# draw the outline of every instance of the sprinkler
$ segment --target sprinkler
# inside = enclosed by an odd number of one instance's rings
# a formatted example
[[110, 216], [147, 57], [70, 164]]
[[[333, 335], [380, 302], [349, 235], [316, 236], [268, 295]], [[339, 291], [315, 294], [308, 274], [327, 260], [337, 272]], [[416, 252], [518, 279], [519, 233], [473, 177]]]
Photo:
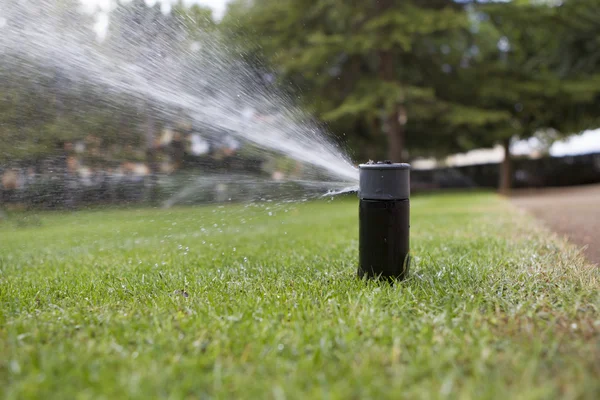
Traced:
[[393, 163], [389, 161], [371, 162], [359, 165], [359, 256], [358, 277], [379, 278], [391, 281], [404, 279], [408, 276], [410, 260], [409, 251], [409, 208], [410, 186], [410, 165], [403, 163]]

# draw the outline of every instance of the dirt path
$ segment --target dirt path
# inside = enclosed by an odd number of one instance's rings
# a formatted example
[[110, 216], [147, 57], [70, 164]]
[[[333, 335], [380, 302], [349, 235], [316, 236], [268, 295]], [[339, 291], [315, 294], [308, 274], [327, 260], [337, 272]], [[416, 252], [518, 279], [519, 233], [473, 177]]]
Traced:
[[588, 259], [593, 263], [600, 265], [600, 185], [591, 185], [566, 188], [554, 188], [531, 191], [517, 191], [511, 199], [516, 205], [530, 212], [545, 223], [552, 229], [560, 234], [566, 235], [571, 242], [581, 247], [587, 246], [584, 252]]

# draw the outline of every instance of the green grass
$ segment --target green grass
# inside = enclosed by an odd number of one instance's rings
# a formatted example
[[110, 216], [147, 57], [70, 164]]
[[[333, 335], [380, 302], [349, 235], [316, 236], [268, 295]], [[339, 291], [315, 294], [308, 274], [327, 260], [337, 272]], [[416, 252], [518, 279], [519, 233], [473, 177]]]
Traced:
[[577, 251], [491, 193], [414, 197], [411, 212], [411, 245], [414, 258], [410, 279], [394, 286], [357, 280], [357, 201], [348, 199], [317, 203], [187, 208], [164, 210], [124, 210], [16, 215], [0, 222], [0, 393], [3, 398], [245, 398], [335, 398], [342, 399], [415, 398], [600, 398], [600, 304], [598, 270], [587, 265]]

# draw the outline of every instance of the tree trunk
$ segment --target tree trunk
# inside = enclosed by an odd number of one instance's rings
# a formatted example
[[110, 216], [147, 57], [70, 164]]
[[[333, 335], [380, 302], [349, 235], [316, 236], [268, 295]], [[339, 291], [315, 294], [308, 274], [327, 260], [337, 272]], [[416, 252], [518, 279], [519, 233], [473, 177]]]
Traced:
[[500, 193], [509, 194], [512, 186], [512, 161], [510, 151], [510, 138], [503, 140], [504, 154], [504, 159], [501, 165], [500, 176], [499, 189]]
[[[386, 120], [389, 147], [388, 148], [388, 157], [391, 162], [399, 162], [403, 161], [403, 156], [405, 141], [404, 125], [399, 121], [400, 111], [400, 106], [396, 105], [392, 111], [387, 115]], [[393, 55], [391, 51], [387, 50], [385, 51], [381, 51], [379, 55], [380, 61], [380, 78], [386, 81], [394, 81], [395, 79], [393, 60]]]
[[[399, 117], [401, 113], [404, 115], [404, 110], [400, 104], [394, 104], [393, 108], [385, 118], [385, 123], [387, 127], [388, 141], [388, 157], [390, 161], [397, 162], [403, 161], [403, 157], [405, 142], [404, 121], [400, 122]], [[394, 63], [394, 52], [390, 49], [384, 49], [379, 51], [379, 77], [386, 82], [396, 82], [396, 77]], [[375, 0], [376, 9], [379, 15], [383, 15], [394, 6], [395, 0]], [[381, 31], [382, 36], [388, 35], [390, 32]]]
[[403, 125], [399, 121], [399, 114], [397, 110], [390, 113], [387, 120], [388, 130], [388, 141], [389, 145], [388, 152], [388, 159], [393, 162], [403, 162], [404, 142], [405, 141], [404, 134], [404, 129]]

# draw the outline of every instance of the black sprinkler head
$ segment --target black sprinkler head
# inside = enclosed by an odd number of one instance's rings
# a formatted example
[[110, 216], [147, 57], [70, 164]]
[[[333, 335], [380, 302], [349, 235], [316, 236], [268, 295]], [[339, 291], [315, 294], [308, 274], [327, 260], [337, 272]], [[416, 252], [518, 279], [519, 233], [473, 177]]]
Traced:
[[408, 275], [410, 261], [409, 248], [409, 227], [410, 165], [403, 163], [393, 163], [389, 161], [381, 161], [359, 165], [359, 190], [358, 195], [360, 200], [359, 209], [359, 262], [358, 273], [359, 277], [380, 278], [387, 280], [404, 280]]

